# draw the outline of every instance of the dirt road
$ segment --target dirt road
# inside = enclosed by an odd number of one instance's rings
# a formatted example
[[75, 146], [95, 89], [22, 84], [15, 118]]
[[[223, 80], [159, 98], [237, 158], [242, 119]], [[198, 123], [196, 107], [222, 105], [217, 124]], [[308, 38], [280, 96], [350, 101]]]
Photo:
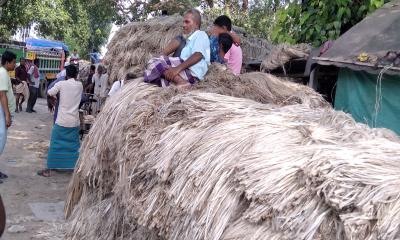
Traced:
[[52, 177], [48, 178], [41, 177], [37, 175], [37, 171], [45, 167], [47, 153], [52, 125], [52, 116], [48, 113], [45, 99], [38, 99], [36, 106], [37, 113], [16, 113], [13, 122], [13, 126], [9, 129], [7, 142], [5, 150], [0, 157], [0, 170], [9, 176], [0, 187], [0, 193], [3, 199], [7, 213], [7, 224], [6, 231], [1, 240], [51, 239], [58, 239], [57, 236], [46, 236], [40, 233], [63, 221], [63, 202], [66, 196], [66, 188], [71, 177], [71, 173], [60, 174], [55, 172]]

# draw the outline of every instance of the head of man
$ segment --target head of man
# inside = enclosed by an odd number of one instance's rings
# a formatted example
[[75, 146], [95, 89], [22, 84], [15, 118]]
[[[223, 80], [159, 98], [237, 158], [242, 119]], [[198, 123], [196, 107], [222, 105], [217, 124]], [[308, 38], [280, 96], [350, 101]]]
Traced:
[[35, 66], [39, 67], [40, 60], [38, 59], [34, 59], [33, 63], [34, 63]]
[[26, 63], [25, 58], [20, 58], [20, 64], [21, 66], [25, 66]]
[[78, 71], [77, 67], [73, 65], [70, 65], [66, 67], [66, 79], [70, 79], [72, 78], [76, 79], [77, 75], [78, 75]]
[[77, 50], [75, 48], [73, 51], [74, 54], [77, 54]]
[[125, 81], [130, 81], [128, 80], [136, 79], [137, 78], [136, 74], [132, 73], [127, 73], [125, 77]]
[[229, 17], [225, 15], [220, 15], [222, 16], [217, 17], [214, 22], [213, 25], [213, 32], [218, 35], [222, 33], [230, 32], [232, 29], [232, 23]]
[[95, 65], [91, 65], [90, 68], [90, 74], [95, 74], [96, 70], [96, 66]]
[[195, 31], [200, 29], [201, 25], [201, 15], [199, 11], [195, 9], [191, 9], [184, 14], [183, 25], [183, 33], [186, 35], [188, 35], [194, 32]]
[[98, 75], [102, 75], [102, 74], [106, 73], [106, 70], [104, 66], [102, 65], [98, 65], [97, 69], [97, 73]]
[[2, 54], [1, 59], [1, 63], [4, 68], [8, 71], [13, 71], [15, 69], [16, 61], [16, 56], [13, 52], [7, 51], [6, 51]]
[[222, 52], [224, 56], [230, 49], [232, 47], [233, 41], [232, 37], [227, 33], [221, 33], [218, 38], [218, 39], [219, 48]]

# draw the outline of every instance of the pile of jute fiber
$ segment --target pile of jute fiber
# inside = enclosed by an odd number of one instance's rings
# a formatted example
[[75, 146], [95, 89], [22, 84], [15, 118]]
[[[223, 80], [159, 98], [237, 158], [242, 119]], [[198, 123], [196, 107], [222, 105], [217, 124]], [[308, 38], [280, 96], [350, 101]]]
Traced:
[[284, 65], [291, 60], [296, 59], [307, 59], [311, 51], [311, 46], [307, 44], [298, 44], [294, 45], [286, 44], [280, 44], [272, 48], [270, 52], [262, 62], [260, 67], [262, 72], [269, 72], [276, 69], [282, 67], [285, 72]]
[[84, 83], [86, 83], [87, 80], [90, 73], [90, 69], [91, 63], [88, 61], [81, 60], [80, 62], [79, 60], [79, 69], [78, 80]]
[[[267, 74], [244, 74], [237, 78], [230, 79], [232, 87], [226, 83], [227, 79], [220, 76], [214, 76], [212, 71], [204, 82], [189, 90], [172, 88], [164, 89], [143, 83], [140, 79], [128, 83], [122, 91], [108, 100], [83, 144], [79, 161], [69, 188], [66, 212], [68, 219], [66, 239], [290, 239], [396, 239], [400, 237], [400, 191], [397, 186], [400, 182], [400, 139], [390, 131], [383, 129], [372, 129], [365, 125], [357, 123], [349, 116], [328, 107], [318, 94], [294, 83], [284, 82]], [[295, 92], [307, 93], [292, 99]], [[243, 89], [236, 85], [234, 81], [241, 82]], [[251, 95], [251, 91], [256, 92], [257, 96]]]

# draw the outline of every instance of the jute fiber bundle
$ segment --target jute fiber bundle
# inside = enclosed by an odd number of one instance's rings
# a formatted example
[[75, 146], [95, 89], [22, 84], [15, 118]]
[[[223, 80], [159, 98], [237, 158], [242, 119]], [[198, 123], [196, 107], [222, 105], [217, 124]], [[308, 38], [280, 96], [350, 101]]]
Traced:
[[[242, 49], [243, 53], [243, 62], [245, 63], [252, 60], [257, 61], [261, 61], [265, 59], [270, 53], [272, 51], [270, 50], [274, 48], [274, 45], [266, 40], [261, 38], [249, 35], [244, 29], [239, 27], [233, 26], [233, 31], [241, 37], [241, 43], [240, 45]], [[210, 25], [211, 23], [213, 21], [210, 21]]]
[[306, 59], [309, 55], [311, 50], [311, 46], [307, 44], [301, 44], [293, 45], [285, 44], [281, 44], [272, 48], [271, 52], [269, 54], [263, 61], [261, 65], [261, 71], [266, 72], [271, 71], [279, 67], [283, 67], [286, 63], [293, 59], [300, 59], [298, 58]]
[[214, 93], [208, 93], [203, 89], [181, 90], [172, 88], [164, 89], [145, 84], [138, 80], [126, 84], [121, 92], [109, 99], [83, 144], [78, 165], [70, 185], [66, 209], [68, 223], [66, 239], [298, 239], [399, 239], [400, 179], [400, 140], [390, 130], [372, 129], [365, 125], [357, 123], [346, 114], [327, 108], [315, 108], [305, 103], [288, 102], [265, 104], [246, 99], [238, 93], [235, 97]]
[[237, 97], [250, 99], [262, 103], [271, 103], [280, 105], [299, 104], [305, 104], [314, 108], [330, 106], [320, 95], [310, 88], [302, 85], [283, 80], [272, 75], [258, 72], [247, 73], [236, 76], [224, 65], [214, 63], [209, 66], [209, 69], [204, 81], [201, 81], [194, 86], [194, 88], [206, 92], [210, 92]]
[[78, 80], [80, 80], [82, 82], [86, 82], [90, 72], [90, 69], [91, 63], [87, 61], [82, 60], [80, 61], [79, 62], [79, 69]]
[[[136, 22], [130, 23], [122, 27], [115, 35], [108, 45], [108, 51], [104, 59], [105, 62], [108, 67], [108, 71], [110, 82], [112, 82], [123, 79], [127, 73], [133, 73], [138, 76], [142, 75], [145, 65], [151, 57], [158, 56], [168, 43], [177, 36], [182, 34], [182, 17], [177, 15], [172, 16], [162, 17], [148, 20], [144, 22]], [[265, 40], [254, 37], [247, 37], [241, 29], [238, 33], [241, 38], [241, 44], [244, 60], [251, 59], [258, 59], [261, 61], [268, 54], [270, 47], [269, 43]], [[204, 29], [212, 25], [212, 22], [204, 21], [202, 25]]]
[[180, 16], [174, 16], [170, 17], [163, 17], [149, 20], [145, 22], [132, 22], [122, 27], [114, 36], [107, 47], [108, 51], [104, 59], [105, 62], [108, 67], [109, 80], [112, 82], [123, 79], [127, 73], [133, 73], [139, 75], [141, 75], [146, 64], [150, 58], [161, 53], [162, 49], [175, 37], [183, 33], [181, 25], [182, 19]]

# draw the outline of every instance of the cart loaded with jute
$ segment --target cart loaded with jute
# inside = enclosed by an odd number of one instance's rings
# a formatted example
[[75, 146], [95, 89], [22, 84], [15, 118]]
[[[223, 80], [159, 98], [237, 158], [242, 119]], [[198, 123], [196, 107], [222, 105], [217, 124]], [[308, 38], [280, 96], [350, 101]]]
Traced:
[[[248, 73], [234, 77], [223, 65], [212, 65], [205, 79], [190, 89], [160, 88], [144, 83], [139, 79], [128, 82], [119, 93], [108, 99], [83, 143], [79, 160], [69, 187], [66, 209], [65, 239], [111, 240], [116, 239], [191, 239], [195, 240], [244, 239], [400, 239], [400, 139], [391, 131], [384, 129], [374, 129], [356, 122], [347, 114], [333, 110], [321, 96], [308, 87], [280, 79], [266, 73]], [[111, 76], [120, 76], [115, 65], [111, 65]], [[118, 39], [113, 38], [113, 46], [119, 45]]]

